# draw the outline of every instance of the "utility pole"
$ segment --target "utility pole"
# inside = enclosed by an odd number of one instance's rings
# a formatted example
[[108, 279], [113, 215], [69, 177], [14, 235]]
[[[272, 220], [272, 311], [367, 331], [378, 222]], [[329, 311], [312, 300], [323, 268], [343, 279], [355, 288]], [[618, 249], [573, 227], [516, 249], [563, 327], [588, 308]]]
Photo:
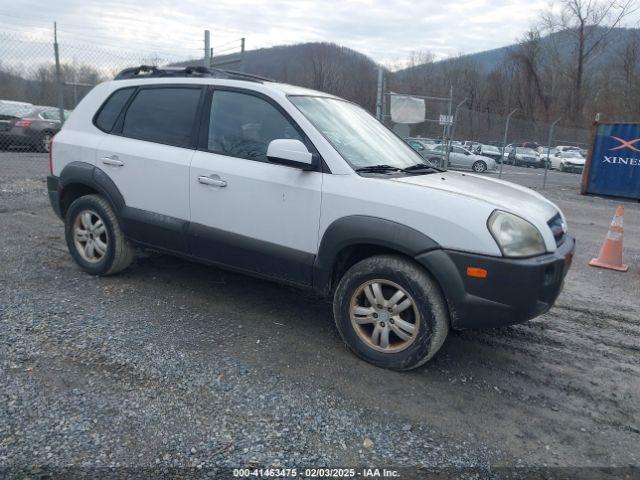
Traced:
[[546, 189], [547, 172], [549, 168], [550, 162], [550, 153], [553, 135], [554, 130], [555, 126], [561, 119], [561, 118], [556, 119], [551, 125], [549, 130], [547, 150], [547, 160], [545, 166], [543, 181], [543, 189]]
[[242, 37], [241, 40], [240, 64], [240, 70], [241, 72], [245, 72], [245, 37]]
[[59, 47], [57, 37], [57, 22], [54, 22], [54, 49], [55, 65], [55, 69], [57, 88], [57, 103], [61, 125], [64, 123], [64, 85], [62, 79], [61, 67], [60, 63], [59, 52]]
[[379, 65], [378, 70], [377, 90], [376, 105], [376, 117], [381, 123], [383, 120], [383, 107], [382, 109], [383, 103], [383, 67]]
[[204, 57], [203, 66], [208, 69], [211, 68], [211, 60], [212, 54], [210, 44], [210, 31], [205, 29], [204, 34]]
[[467, 98], [464, 98], [456, 107], [454, 113], [453, 123], [451, 132], [450, 136], [450, 140], [451, 144], [452, 144], [455, 133], [457, 122], [459, 109], [467, 100]]
[[516, 108], [509, 113], [506, 120], [503, 140], [503, 144], [501, 160], [500, 165], [499, 178], [503, 177], [502, 176], [503, 167], [504, 159], [504, 155], [506, 148], [507, 138], [509, 126], [510, 121], [511, 117], [518, 109]]

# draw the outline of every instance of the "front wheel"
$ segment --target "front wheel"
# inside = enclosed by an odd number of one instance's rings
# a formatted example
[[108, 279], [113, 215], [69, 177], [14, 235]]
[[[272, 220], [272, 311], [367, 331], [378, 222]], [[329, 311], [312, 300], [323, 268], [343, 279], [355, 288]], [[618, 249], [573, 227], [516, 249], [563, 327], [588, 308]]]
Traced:
[[486, 171], [487, 169], [487, 164], [483, 161], [476, 161], [472, 166], [472, 170], [477, 173], [482, 173]]
[[420, 366], [432, 358], [440, 348], [447, 336], [449, 328], [449, 317], [445, 301], [436, 282], [419, 266], [407, 259], [391, 255], [381, 255], [368, 258], [357, 263], [344, 274], [335, 291], [333, 306], [335, 320], [338, 331], [350, 350], [366, 361], [380, 367], [396, 370], [409, 370]]

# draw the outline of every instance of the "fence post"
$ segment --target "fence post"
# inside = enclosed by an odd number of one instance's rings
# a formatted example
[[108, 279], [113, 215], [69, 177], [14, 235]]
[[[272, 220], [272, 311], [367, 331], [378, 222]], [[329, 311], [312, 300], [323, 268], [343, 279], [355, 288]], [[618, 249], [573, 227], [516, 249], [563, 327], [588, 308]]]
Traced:
[[211, 59], [210, 36], [210, 31], [205, 29], [204, 34], [204, 55], [203, 66], [208, 69], [211, 68]]
[[507, 138], [510, 120], [511, 116], [519, 109], [513, 109], [508, 115], [506, 120], [503, 141], [503, 145], [500, 165], [499, 178], [501, 178], [503, 169], [504, 158], [504, 154], [506, 149]]
[[383, 120], [382, 102], [383, 100], [383, 67], [379, 65], [378, 70], [377, 88], [376, 107], [376, 117], [381, 123]]
[[458, 116], [459, 109], [467, 100], [467, 98], [464, 98], [456, 107], [454, 113], [453, 123], [450, 136], [450, 141], [451, 145], [452, 145], [456, 129]]
[[[449, 164], [450, 156], [450, 152], [452, 147], [451, 136], [451, 131], [452, 125], [446, 124], [445, 122], [444, 131], [445, 151], [446, 156], [444, 168], [447, 169]], [[450, 118], [452, 113], [452, 107], [453, 87], [454, 86], [450, 85], [450, 92], [448, 102], [448, 118]]]
[[59, 54], [59, 47], [57, 39], [57, 22], [54, 22], [54, 48], [55, 66], [55, 70], [57, 90], [57, 103], [61, 125], [64, 123], [64, 84], [62, 78], [61, 68]]
[[240, 70], [241, 72], [245, 72], [245, 37], [242, 37], [241, 40], [240, 64]]
[[543, 189], [546, 189], [547, 172], [549, 168], [550, 160], [550, 152], [555, 125], [560, 121], [560, 117], [551, 124], [549, 131], [547, 150], [547, 160], [545, 164], [545, 169], [543, 179]]

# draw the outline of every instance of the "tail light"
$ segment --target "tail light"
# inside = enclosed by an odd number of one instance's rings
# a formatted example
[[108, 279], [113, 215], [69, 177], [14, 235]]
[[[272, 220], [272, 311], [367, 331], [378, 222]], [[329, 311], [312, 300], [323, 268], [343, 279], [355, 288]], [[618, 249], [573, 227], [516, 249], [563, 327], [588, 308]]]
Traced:
[[53, 175], [53, 151], [54, 141], [54, 137], [52, 137], [50, 141], [49, 150], [49, 163], [50, 175], [54, 176]]
[[16, 128], [17, 127], [21, 127], [26, 128], [30, 127], [33, 122], [29, 120], [20, 120], [15, 123]]

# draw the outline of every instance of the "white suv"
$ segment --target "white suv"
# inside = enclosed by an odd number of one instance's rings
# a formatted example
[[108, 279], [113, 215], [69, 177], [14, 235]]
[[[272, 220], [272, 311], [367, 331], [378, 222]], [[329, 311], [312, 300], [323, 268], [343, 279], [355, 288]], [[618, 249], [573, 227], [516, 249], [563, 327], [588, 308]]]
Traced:
[[310, 289], [333, 299], [336, 327], [351, 350], [367, 361], [386, 368], [406, 370], [422, 365], [439, 350], [449, 330], [498, 326], [526, 321], [548, 310], [557, 298], [574, 251], [574, 240], [566, 234], [565, 218], [555, 205], [531, 190], [505, 182], [462, 173], [441, 171], [425, 163], [408, 145], [357, 105], [324, 93], [273, 82], [246, 74], [190, 68], [172, 70], [141, 67], [121, 72], [115, 80], [98, 85], [79, 104], [53, 142], [48, 190], [53, 209], [65, 222], [66, 242], [75, 261], [91, 275], [109, 275], [125, 269], [133, 260], [136, 245]]

